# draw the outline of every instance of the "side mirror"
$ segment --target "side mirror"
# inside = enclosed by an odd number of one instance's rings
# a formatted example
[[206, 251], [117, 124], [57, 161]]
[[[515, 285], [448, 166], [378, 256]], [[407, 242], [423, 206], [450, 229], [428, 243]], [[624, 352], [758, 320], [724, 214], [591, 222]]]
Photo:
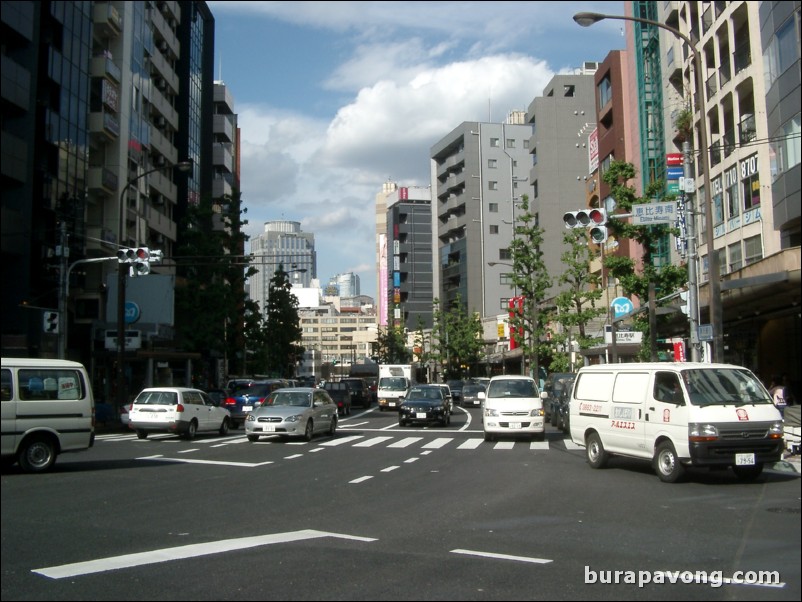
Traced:
[[543, 400], [547, 399], [548, 397], [548, 393], [544, 391], [541, 391], [539, 395], [539, 397]]
[[480, 400], [484, 400], [486, 397], [486, 393], [481, 391], [478, 393], [478, 397]]

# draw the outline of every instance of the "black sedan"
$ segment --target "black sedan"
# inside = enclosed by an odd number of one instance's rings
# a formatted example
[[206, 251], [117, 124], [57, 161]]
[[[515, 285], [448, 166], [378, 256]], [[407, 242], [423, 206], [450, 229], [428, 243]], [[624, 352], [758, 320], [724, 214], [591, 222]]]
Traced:
[[449, 403], [444, 396], [442, 387], [438, 385], [419, 385], [411, 388], [404, 397], [398, 411], [398, 420], [399, 426], [404, 426], [410, 423], [422, 423], [439, 422], [441, 426], [447, 426], [450, 422], [450, 410]]

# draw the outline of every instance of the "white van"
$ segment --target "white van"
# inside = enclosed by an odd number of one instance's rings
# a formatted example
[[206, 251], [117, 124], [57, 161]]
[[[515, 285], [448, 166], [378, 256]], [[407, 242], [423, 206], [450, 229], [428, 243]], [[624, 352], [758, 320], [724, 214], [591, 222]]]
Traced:
[[764, 386], [748, 369], [732, 365], [692, 363], [634, 363], [587, 366], [579, 370], [570, 399], [570, 434], [573, 442], [585, 447], [588, 462], [592, 468], [602, 468], [612, 454], [651, 460], [660, 480], [673, 483], [682, 476], [686, 465], [725, 469], [730, 466], [739, 478], [750, 481], [761, 474], [764, 464], [779, 461], [783, 447], [783, 426], [781, 417]]
[[482, 405], [484, 440], [491, 441], [498, 436], [526, 436], [531, 439], [536, 437], [545, 440], [545, 421], [542, 401], [534, 379], [519, 375], [504, 375], [491, 378], [485, 391], [477, 393]]
[[94, 401], [88, 374], [81, 363], [63, 360], [15, 358], [2, 358], [0, 404], [2, 408], [2, 461], [18, 462], [25, 472], [42, 472], [51, 468], [59, 453], [85, 450], [93, 446], [94, 440]]

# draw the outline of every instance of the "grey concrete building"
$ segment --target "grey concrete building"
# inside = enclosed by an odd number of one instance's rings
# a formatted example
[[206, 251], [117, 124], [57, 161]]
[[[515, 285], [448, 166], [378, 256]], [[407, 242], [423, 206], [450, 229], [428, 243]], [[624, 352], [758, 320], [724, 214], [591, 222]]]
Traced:
[[[507, 310], [509, 298], [515, 294], [507, 275], [510, 270], [509, 245], [511, 241], [516, 208], [522, 194], [527, 194], [526, 178], [532, 161], [529, 151], [532, 126], [524, 123], [523, 112], [513, 112], [505, 123], [464, 122], [431, 147], [433, 205], [432, 210], [434, 243], [436, 251], [435, 297], [439, 298], [442, 309], [448, 309], [460, 298], [469, 311], [478, 312], [483, 316], [494, 315]], [[491, 262], [498, 264], [492, 267], [487, 265]]]

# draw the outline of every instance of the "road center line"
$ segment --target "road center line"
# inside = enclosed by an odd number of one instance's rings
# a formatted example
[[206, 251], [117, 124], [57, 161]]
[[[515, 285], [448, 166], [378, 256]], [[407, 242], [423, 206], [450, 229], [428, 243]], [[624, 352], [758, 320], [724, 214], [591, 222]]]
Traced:
[[59, 579], [163, 562], [251, 548], [267, 545], [327, 537], [339, 538], [367, 542], [377, 541], [376, 539], [312, 530], [297, 531], [227, 540], [167, 548], [88, 561], [32, 570], [32, 572], [54, 579]]

